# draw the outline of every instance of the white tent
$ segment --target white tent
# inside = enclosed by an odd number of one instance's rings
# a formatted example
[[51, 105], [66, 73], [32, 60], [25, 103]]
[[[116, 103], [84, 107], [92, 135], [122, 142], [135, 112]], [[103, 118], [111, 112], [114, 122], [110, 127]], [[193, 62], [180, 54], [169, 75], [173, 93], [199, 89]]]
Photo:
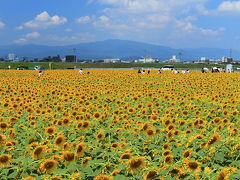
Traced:
[[226, 72], [230, 73], [234, 72], [233, 67], [233, 65], [231, 64], [227, 64], [226, 67]]

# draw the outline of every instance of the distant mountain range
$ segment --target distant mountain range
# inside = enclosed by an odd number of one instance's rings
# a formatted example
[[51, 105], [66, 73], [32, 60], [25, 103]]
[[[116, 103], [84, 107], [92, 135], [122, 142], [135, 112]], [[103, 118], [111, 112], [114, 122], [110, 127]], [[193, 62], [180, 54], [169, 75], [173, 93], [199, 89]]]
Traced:
[[[0, 57], [6, 57], [8, 53], [13, 53], [21, 59], [24, 57], [33, 58], [43, 58], [43, 57], [60, 55], [62, 58], [66, 55], [77, 55], [78, 59], [94, 59], [115, 58], [119, 58], [127, 60], [132, 59], [137, 59], [146, 56], [150, 56], [154, 58], [158, 58], [160, 60], [165, 60], [169, 59], [174, 55], [183, 57], [180, 59], [188, 61], [201, 59], [199, 58], [204, 57], [211, 59], [219, 59], [223, 56], [229, 56], [230, 52], [230, 49], [210, 48], [190, 48], [176, 49], [168, 47], [132, 41], [124, 40], [107, 40], [96, 42], [84, 43], [73, 45], [61, 46], [33, 45], [35, 44], [21, 45], [12, 45], [0, 46]], [[240, 51], [234, 49], [233, 54], [235, 59], [240, 59]]]

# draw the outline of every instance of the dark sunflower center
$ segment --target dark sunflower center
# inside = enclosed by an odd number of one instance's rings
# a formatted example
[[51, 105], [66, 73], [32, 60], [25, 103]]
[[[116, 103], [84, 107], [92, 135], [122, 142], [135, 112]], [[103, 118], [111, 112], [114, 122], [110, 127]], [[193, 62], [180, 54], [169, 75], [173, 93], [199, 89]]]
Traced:
[[131, 168], [135, 169], [140, 167], [142, 163], [142, 161], [138, 160], [134, 162], [132, 162], [130, 166], [131, 166]]
[[8, 156], [3, 156], [0, 158], [0, 162], [5, 163], [9, 160]]
[[54, 167], [54, 163], [52, 162], [46, 162], [44, 166], [46, 170], [47, 169], [50, 169]]
[[40, 147], [38, 148], [34, 151], [35, 156], [36, 155], [37, 155], [41, 154], [43, 150], [42, 147]]

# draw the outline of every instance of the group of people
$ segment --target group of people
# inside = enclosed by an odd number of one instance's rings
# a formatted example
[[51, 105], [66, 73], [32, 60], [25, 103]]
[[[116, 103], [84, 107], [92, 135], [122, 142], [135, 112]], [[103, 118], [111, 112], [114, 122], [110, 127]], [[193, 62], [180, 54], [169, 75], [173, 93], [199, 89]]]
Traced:
[[[170, 71], [174, 74], [183, 73], [181, 74], [190, 73], [190, 70], [189, 69], [180, 71], [178, 71], [174, 69]], [[140, 70], [139, 68], [138, 73], [139, 74], [144, 74], [147, 72], [144, 70]], [[158, 70], [157, 73], [160, 74], [163, 72], [160, 70]], [[147, 74], [150, 74], [150, 70], [149, 71], [148, 69]]]
[[[41, 77], [43, 75], [43, 71], [42, 70], [38, 70], [38, 77]], [[84, 74], [84, 72], [82, 68], [80, 69], [79, 70], [79, 74]], [[87, 72], [87, 74], [90, 74], [90, 72]]]
[[[213, 73], [226, 72], [225, 68], [221, 68], [213, 67], [211, 70], [212, 74]], [[203, 73], [208, 73], [209, 71], [209, 69], [207, 68], [202, 68], [201, 71]]]
[[182, 73], [183, 74], [190, 73], [190, 70], [189, 69], [180, 71], [178, 71], [175, 69], [171, 71], [173, 72], [171, 73], [175, 74]]
[[[145, 74], [147, 72], [144, 70], [140, 70], [139, 68], [138, 73], [139, 74]], [[150, 74], [150, 70], [149, 71], [148, 69], [147, 74]]]

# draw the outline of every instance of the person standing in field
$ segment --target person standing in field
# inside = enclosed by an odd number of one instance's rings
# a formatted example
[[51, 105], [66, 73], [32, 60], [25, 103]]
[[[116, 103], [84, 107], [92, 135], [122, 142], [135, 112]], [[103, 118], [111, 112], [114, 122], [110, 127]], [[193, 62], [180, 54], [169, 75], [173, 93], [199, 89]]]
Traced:
[[83, 74], [84, 73], [82, 67], [79, 71], [79, 74]]
[[39, 77], [42, 76], [42, 70], [39, 70], [38, 75]]

